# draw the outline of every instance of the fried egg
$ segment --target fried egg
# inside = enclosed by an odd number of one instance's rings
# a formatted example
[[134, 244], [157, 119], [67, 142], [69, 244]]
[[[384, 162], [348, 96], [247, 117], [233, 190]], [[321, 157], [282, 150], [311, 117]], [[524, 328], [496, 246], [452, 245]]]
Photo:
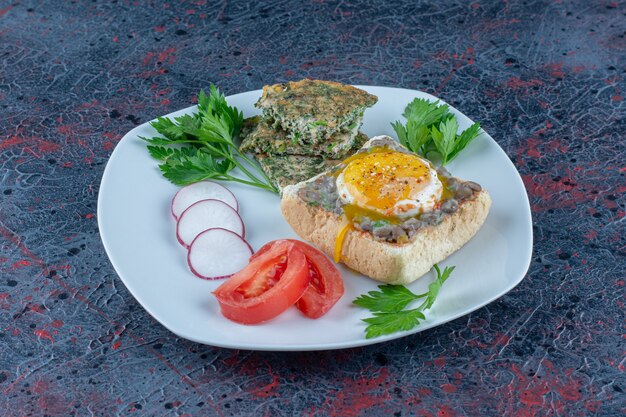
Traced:
[[409, 154], [386, 148], [373, 148], [366, 152], [357, 154], [344, 161], [346, 165], [336, 178], [336, 186], [342, 203], [375, 212], [385, 217], [405, 218], [433, 210], [442, 197], [443, 185], [430, 162], [414, 154]]

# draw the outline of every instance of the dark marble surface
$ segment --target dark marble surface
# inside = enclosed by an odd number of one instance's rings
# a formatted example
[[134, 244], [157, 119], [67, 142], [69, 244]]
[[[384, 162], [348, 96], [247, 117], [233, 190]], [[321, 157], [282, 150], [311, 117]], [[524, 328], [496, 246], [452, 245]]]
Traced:
[[[626, 153], [625, 140], [626, 5], [618, 1], [471, 1], [393, 2], [277, 1], [254, 5], [243, 2], [193, 2], [0, 1], [0, 415], [190, 415], [477, 416], [481, 415], [552, 416], [620, 415], [626, 411], [624, 322]], [[137, 303], [116, 276], [100, 242], [95, 214], [99, 183], [107, 159], [123, 134], [138, 124], [189, 105], [198, 90], [213, 81], [230, 94], [259, 88], [264, 84], [305, 77], [420, 89], [442, 97], [476, 120], [497, 140], [521, 172], [533, 207], [535, 241], [533, 260], [525, 280], [506, 296], [468, 316], [414, 336], [367, 348], [315, 353], [266, 353], [218, 349], [178, 339], [152, 319]]]

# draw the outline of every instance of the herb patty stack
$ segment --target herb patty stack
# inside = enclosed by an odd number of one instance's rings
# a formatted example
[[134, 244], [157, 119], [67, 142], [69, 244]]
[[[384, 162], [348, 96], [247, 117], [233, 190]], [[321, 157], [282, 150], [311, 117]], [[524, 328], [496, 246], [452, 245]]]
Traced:
[[366, 135], [359, 131], [365, 109], [374, 105], [377, 101], [377, 97], [357, 88], [335, 82], [305, 79], [297, 82], [291, 82], [264, 87], [262, 96], [255, 105], [263, 111], [262, 116], [245, 119], [242, 135], [241, 151], [254, 153], [263, 170], [275, 185], [282, 190], [287, 185], [294, 184], [312, 177], [332, 166], [358, 150], [368, 139]]

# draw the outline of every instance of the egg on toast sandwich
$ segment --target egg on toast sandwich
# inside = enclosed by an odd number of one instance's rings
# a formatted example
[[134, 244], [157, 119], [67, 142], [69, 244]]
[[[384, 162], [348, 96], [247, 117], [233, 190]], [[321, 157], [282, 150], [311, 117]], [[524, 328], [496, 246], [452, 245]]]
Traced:
[[444, 168], [437, 168], [429, 161], [409, 151], [391, 137], [379, 135], [369, 140], [358, 152], [331, 169], [303, 182], [285, 187], [282, 194], [281, 209], [283, 216], [299, 236], [311, 242], [339, 262], [373, 279], [390, 284], [407, 284], [426, 274], [431, 268], [467, 243], [481, 227], [487, 217], [491, 203], [490, 195], [477, 183], [456, 178]]

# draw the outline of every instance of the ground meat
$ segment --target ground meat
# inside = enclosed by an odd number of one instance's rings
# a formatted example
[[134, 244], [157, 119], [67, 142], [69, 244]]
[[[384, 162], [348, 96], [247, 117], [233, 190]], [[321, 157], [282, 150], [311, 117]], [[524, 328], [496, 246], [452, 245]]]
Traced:
[[436, 225], [440, 223], [442, 221], [444, 213], [442, 211], [438, 210], [433, 210], [435, 211], [423, 213], [419, 218], [420, 220], [428, 225]]
[[394, 242], [400, 240], [404, 240], [405, 237], [411, 238], [422, 228], [431, 225], [435, 225], [442, 221], [444, 214], [441, 210], [437, 210], [430, 213], [424, 214], [418, 218], [412, 217], [398, 224], [393, 224], [383, 221], [374, 221], [367, 217], [363, 217], [354, 222], [355, 227], [362, 231], [371, 232], [376, 239]]
[[448, 186], [453, 192], [455, 198], [462, 201], [468, 199], [473, 196], [474, 192], [470, 186], [463, 182], [455, 182], [454, 186]]
[[468, 186], [468, 187], [474, 191], [479, 192], [483, 189], [482, 188], [479, 184], [472, 181], [468, 181], [464, 183]]
[[416, 218], [409, 218], [409, 219], [405, 221], [402, 225], [403, 228], [408, 231], [416, 231], [425, 226], [426, 224]]
[[378, 239], [393, 242], [399, 241], [402, 237], [406, 238], [407, 235], [405, 231], [401, 226], [397, 225], [386, 224], [380, 227], [374, 228], [373, 233], [374, 237]]
[[416, 234], [417, 234], [419, 230], [427, 225], [426, 223], [416, 218], [411, 218], [407, 220], [402, 224], [402, 225], [407, 234], [410, 240]]
[[370, 232], [372, 231], [374, 227], [374, 223], [370, 218], [366, 217], [359, 222], [354, 224], [356, 227], [361, 230], [366, 232]]
[[450, 214], [456, 212], [458, 209], [458, 202], [454, 199], [453, 198], [443, 202], [441, 205], [441, 210], [446, 213]]
[[318, 205], [327, 210], [332, 212], [336, 212], [341, 210], [340, 200], [337, 191], [335, 180], [332, 176], [323, 175], [298, 191], [298, 196], [304, 201], [312, 205]]

